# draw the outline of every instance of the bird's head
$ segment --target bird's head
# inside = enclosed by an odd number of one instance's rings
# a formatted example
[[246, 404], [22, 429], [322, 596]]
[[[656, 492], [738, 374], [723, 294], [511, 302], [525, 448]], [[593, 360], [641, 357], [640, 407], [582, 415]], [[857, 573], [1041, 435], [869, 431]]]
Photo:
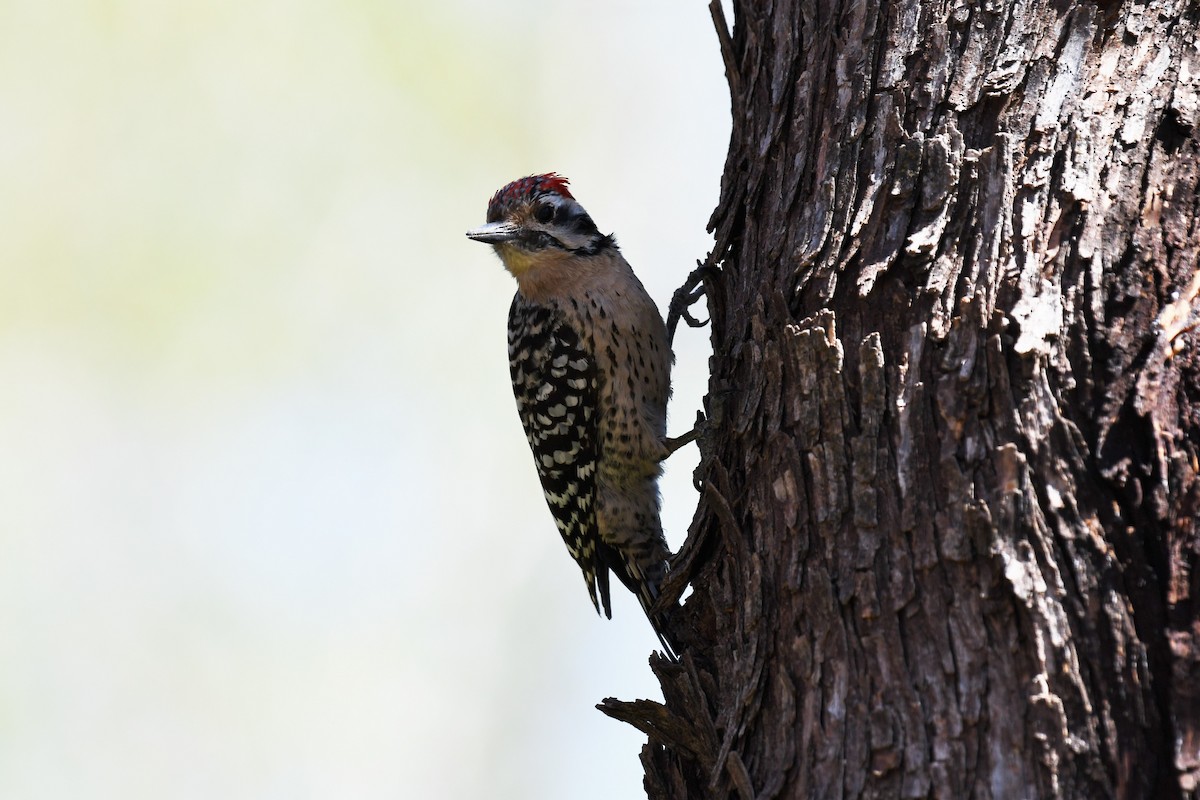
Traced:
[[589, 215], [570, 193], [567, 179], [553, 173], [525, 177], [508, 184], [495, 193], [488, 206], [487, 223], [465, 233], [469, 238], [493, 245], [508, 270], [519, 279], [527, 272], [543, 267], [554, 267], [573, 257], [593, 256], [616, 246], [612, 236], [601, 234]]

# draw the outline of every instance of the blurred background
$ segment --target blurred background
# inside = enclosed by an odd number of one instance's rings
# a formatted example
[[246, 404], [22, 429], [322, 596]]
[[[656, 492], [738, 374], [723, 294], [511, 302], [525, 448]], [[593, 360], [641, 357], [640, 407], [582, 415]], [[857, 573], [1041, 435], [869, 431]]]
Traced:
[[[504, 322], [515, 285], [488, 247], [466, 240], [496, 188], [529, 172], [560, 171], [603, 230], [612, 231], [661, 308], [712, 242], [703, 228], [716, 202], [729, 129], [728, 97], [715, 34], [704, 2], [660, 2], [225, 0], [0, 0], [0, 798], [604, 798], [641, 796], [640, 734], [593, 709], [603, 697], [661, 697], [646, 660], [657, 641], [631, 595], [618, 590], [611, 623], [598, 619], [543, 502], [509, 387]], [[679, 332], [671, 435], [687, 431], [705, 388], [707, 330]], [[664, 484], [665, 526], [673, 549], [681, 545], [697, 499], [689, 478], [698, 458], [693, 446], [671, 459]]]

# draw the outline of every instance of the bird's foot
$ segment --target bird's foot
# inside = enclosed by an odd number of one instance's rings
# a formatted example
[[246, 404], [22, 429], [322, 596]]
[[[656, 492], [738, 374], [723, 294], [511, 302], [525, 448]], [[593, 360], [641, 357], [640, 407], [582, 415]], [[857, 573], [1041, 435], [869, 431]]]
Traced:
[[698, 262], [697, 268], [690, 273], [684, 284], [675, 291], [669, 306], [667, 323], [669, 338], [669, 342], [673, 342], [674, 333], [681, 318], [691, 327], [700, 327], [707, 324], [709, 320], [698, 320], [689, 311], [690, 307], [706, 295], [704, 281], [716, 274], [716, 268], [708, 265]]

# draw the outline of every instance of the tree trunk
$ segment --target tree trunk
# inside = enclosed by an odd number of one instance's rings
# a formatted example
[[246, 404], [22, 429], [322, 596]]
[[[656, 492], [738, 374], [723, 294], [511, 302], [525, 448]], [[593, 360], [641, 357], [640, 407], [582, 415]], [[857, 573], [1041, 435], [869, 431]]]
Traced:
[[650, 734], [643, 756], [650, 797], [1196, 798], [1200, 775], [1200, 268], [1200, 5], [1182, 0], [1088, 4], [1043, 0], [853, 2], [736, 0], [733, 35], [713, 2], [732, 95], [733, 132], [719, 206], [711, 220], [717, 244], [704, 274], [714, 347], [701, 470], [704, 491], [687, 542], [674, 563], [671, 587], [694, 586], [676, 624], [685, 655], [677, 665], [654, 659], [666, 703], [606, 701], [601, 708]]

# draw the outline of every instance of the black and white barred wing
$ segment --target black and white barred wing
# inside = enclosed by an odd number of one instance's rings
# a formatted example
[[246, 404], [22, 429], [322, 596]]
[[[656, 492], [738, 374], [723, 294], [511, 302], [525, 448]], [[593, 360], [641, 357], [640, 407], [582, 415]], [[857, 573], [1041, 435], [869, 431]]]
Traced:
[[510, 310], [509, 333], [510, 371], [519, 413], [529, 442], [546, 500], [568, 550], [583, 572], [593, 604], [611, 617], [607, 568], [598, 549], [600, 544], [596, 519], [596, 484], [598, 445], [596, 410], [598, 393], [595, 359], [583, 348], [578, 334], [554, 309], [528, 303], [518, 294]]

